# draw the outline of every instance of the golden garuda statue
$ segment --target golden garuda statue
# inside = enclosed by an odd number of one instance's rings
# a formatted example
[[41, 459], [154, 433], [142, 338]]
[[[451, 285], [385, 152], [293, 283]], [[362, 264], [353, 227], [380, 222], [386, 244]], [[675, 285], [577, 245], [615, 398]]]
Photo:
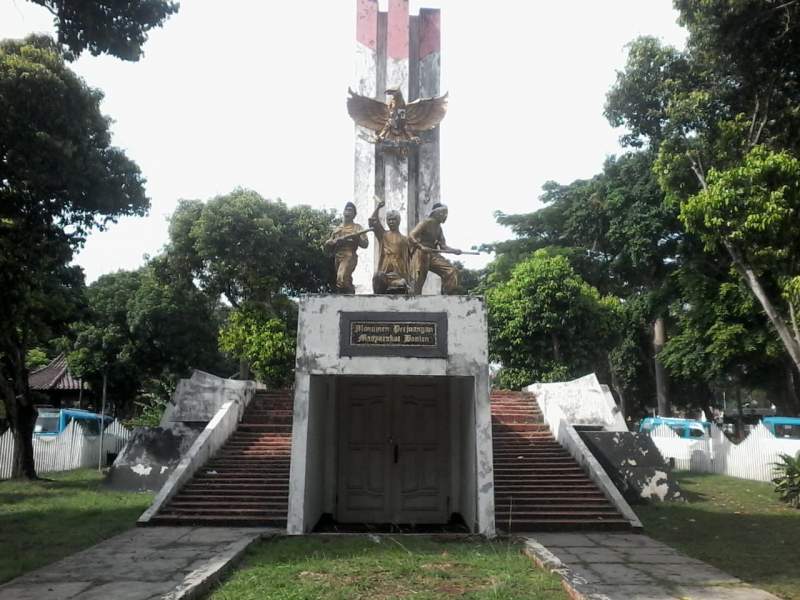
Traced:
[[348, 113], [357, 124], [376, 132], [375, 142], [395, 145], [416, 144], [420, 143], [419, 133], [435, 128], [445, 116], [447, 107], [447, 95], [429, 98], [421, 98], [406, 104], [401, 91], [395, 87], [385, 90], [389, 99], [388, 103], [360, 95], [348, 88], [350, 96], [347, 100]]

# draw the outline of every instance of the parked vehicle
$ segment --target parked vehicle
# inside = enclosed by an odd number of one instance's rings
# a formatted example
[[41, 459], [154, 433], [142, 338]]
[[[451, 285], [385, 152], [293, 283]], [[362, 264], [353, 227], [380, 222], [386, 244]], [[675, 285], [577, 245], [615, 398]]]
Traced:
[[765, 427], [771, 431], [777, 438], [800, 439], [800, 418], [794, 417], [771, 416], [769, 417], [764, 417], [762, 421]]
[[676, 433], [680, 438], [701, 438], [710, 435], [710, 423], [691, 419], [660, 417], [646, 417], [640, 422], [639, 431], [646, 433], [661, 425], [666, 425]]
[[[38, 408], [38, 417], [34, 427], [34, 435], [45, 436], [53, 436], [57, 435], [66, 429], [70, 422], [76, 421], [84, 427], [87, 434], [92, 435], [98, 435], [100, 432], [101, 415], [84, 410], [75, 409]], [[104, 417], [106, 427], [113, 422], [113, 418], [108, 416]]]

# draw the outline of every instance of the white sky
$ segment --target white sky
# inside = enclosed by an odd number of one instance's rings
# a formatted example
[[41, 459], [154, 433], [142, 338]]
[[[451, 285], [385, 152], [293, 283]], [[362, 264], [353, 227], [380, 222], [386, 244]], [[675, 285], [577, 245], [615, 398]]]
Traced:
[[[345, 110], [346, 93], [354, 74], [355, 0], [251, 1], [182, 0], [180, 12], [152, 33], [138, 64], [86, 54], [72, 66], [89, 84], [106, 92], [102, 110], [113, 119], [114, 140], [142, 169], [153, 205], [148, 217], [125, 219], [105, 232], [92, 234], [76, 261], [84, 267], [89, 283], [105, 272], [139, 267], [145, 254], [156, 255], [167, 240], [167, 219], [181, 197], [207, 199], [241, 186], [288, 203], [340, 208], [353, 191], [353, 125]], [[441, 126], [442, 198], [451, 208], [445, 232], [450, 245], [465, 248], [510, 237], [510, 231], [494, 223], [493, 212], [520, 213], [537, 209], [541, 185], [549, 179], [565, 183], [598, 173], [606, 156], [620, 152], [618, 136], [602, 115], [605, 95], [625, 60], [625, 45], [638, 35], [653, 35], [673, 45], [683, 45], [686, 33], [676, 25], [670, 0], [473, 1], [457, 0], [412, 0], [412, 13], [421, 6], [442, 8], [442, 90], [450, 92], [449, 112]], [[53, 31], [51, 14], [24, 0], [0, 0], [0, 39]], [[484, 266], [488, 258], [462, 257], [469, 267]]]

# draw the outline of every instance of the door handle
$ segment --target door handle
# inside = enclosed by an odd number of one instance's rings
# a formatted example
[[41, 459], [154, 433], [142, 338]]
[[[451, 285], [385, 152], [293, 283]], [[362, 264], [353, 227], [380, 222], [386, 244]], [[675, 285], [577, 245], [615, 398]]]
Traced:
[[396, 444], [394, 446], [394, 463], [397, 464], [399, 459], [399, 446], [400, 445]]

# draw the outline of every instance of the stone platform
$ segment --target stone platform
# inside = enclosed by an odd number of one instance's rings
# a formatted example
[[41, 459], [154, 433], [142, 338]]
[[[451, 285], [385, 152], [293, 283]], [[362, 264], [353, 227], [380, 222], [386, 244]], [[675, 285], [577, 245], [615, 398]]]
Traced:
[[251, 528], [208, 528], [163, 527], [133, 529], [66, 558], [24, 575], [0, 586], [0, 600], [153, 600], [158, 599], [181, 600], [200, 597], [229, 569], [251, 544], [261, 538], [273, 535], [278, 530]]
[[539, 565], [559, 574], [572, 599], [592, 600], [779, 600], [776, 596], [751, 586], [706, 563], [686, 556], [676, 550], [645, 535], [633, 535], [606, 533], [581, 534], [577, 533], [542, 533], [526, 539], [526, 552]]

